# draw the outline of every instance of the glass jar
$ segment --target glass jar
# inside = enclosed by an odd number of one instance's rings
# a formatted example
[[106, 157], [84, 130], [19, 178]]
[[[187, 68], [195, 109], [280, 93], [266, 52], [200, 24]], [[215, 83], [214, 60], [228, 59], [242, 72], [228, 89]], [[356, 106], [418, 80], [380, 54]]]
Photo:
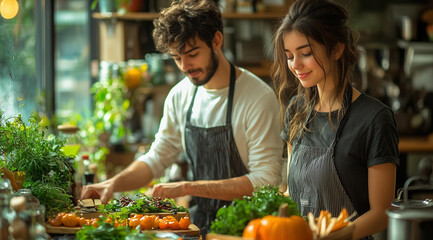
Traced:
[[18, 196], [24, 196], [26, 201], [26, 208], [35, 208], [40, 206], [40, 202], [38, 198], [37, 198], [33, 195], [31, 190], [29, 189], [20, 189], [13, 195]]
[[81, 142], [77, 134], [79, 129], [77, 126], [71, 125], [59, 125], [58, 128], [59, 133], [59, 137], [64, 140], [65, 140], [65, 144], [62, 148], [65, 155], [74, 158], [78, 155], [79, 152], [81, 147]]
[[73, 182], [71, 186], [71, 191], [70, 193], [72, 196], [74, 204], [78, 202], [79, 196], [79, 192], [81, 191], [82, 181], [82, 172], [81, 174], [82, 169], [80, 169], [81, 163], [80, 149], [81, 149], [83, 145], [80, 138], [79, 139], [78, 132], [79, 128], [74, 125], [58, 125], [59, 137], [64, 140], [65, 140], [65, 144], [62, 148], [65, 155], [69, 157], [69, 164], [71, 172], [74, 177]]
[[8, 232], [9, 224], [9, 217], [11, 213], [9, 206], [9, 201], [12, 195], [12, 191], [11, 187], [9, 192], [8, 186], [4, 183], [6, 183], [6, 179], [1, 179], [0, 186], [0, 239], [9, 239], [9, 230]]
[[9, 195], [9, 196], [13, 194], [12, 184], [8, 178], [0, 178], [0, 195]]

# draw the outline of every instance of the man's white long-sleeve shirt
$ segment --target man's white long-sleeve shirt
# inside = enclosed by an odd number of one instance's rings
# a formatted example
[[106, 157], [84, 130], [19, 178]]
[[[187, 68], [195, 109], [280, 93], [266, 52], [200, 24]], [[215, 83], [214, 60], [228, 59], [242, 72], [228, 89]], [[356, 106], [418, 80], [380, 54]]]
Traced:
[[[232, 112], [232, 124], [234, 138], [243, 163], [249, 171], [247, 175], [253, 186], [276, 185], [280, 184], [283, 164], [284, 160], [282, 156], [283, 150], [283, 144], [280, 134], [279, 106], [274, 92], [266, 83], [245, 69], [240, 68], [242, 72], [236, 81]], [[149, 152], [137, 159], [148, 164], [152, 170], [154, 177], [159, 177], [163, 175], [165, 169], [175, 162], [179, 154], [185, 150], [184, 136], [185, 132], [186, 114], [191, 101], [195, 87], [188, 78], [185, 78], [171, 89], [165, 101], [163, 114], [158, 131]], [[208, 90], [201, 86], [198, 89], [192, 111], [191, 120], [192, 125], [205, 128], [225, 125], [226, 121], [227, 101], [229, 87], [215, 90]]]

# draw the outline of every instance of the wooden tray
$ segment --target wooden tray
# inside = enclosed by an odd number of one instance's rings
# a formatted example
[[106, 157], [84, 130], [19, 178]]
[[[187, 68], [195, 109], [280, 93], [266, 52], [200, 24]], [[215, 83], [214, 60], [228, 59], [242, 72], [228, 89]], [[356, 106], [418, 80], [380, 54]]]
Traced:
[[[321, 238], [317, 238], [317, 240], [351, 240], [355, 226], [354, 224], [349, 224], [348, 226], [341, 229], [332, 233], [327, 236]], [[211, 233], [210, 233], [206, 235], [206, 239], [209, 240], [251, 240], [249, 239], [237, 236], [219, 234]]]
[[49, 225], [51, 224], [46, 224], [46, 232], [49, 234], [74, 234], [83, 228], [80, 227], [70, 227], [62, 226], [56, 227]]
[[[160, 233], [169, 232], [177, 234], [183, 236], [199, 237], [200, 236], [200, 232], [199, 228], [195, 225], [194, 224], [190, 224], [188, 229], [186, 230], [152, 230], [142, 231], [145, 232]], [[83, 228], [80, 227], [69, 227], [63, 226], [55, 227], [48, 224], [46, 224], [46, 232], [49, 234], [74, 234]]]
[[245, 240], [245, 238], [237, 236], [227, 235], [211, 233], [207, 234], [206, 235], [206, 239], [209, 240]]
[[186, 230], [150, 230], [144, 231], [142, 232], [159, 233], [168, 233], [166, 232], [174, 233], [181, 236], [196, 237], [200, 237], [200, 232], [199, 228], [195, 225], [194, 224], [190, 224], [188, 229]]

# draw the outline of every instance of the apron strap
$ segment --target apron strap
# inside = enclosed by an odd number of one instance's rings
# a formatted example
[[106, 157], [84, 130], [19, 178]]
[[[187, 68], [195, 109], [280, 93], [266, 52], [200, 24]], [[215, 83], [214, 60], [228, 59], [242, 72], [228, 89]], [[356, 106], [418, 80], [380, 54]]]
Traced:
[[235, 85], [236, 74], [234, 66], [231, 62], [230, 64], [230, 84], [229, 89], [228, 102], [226, 118], [226, 123], [227, 125], [231, 124], [231, 117], [233, 101]]
[[187, 116], [186, 121], [188, 124], [190, 121], [190, 119], [191, 117], [193, 104], [195, 100], [196, 95], [198, 88], [198, 86], [196, 86], [194, 90], [193, 96], [189, 107], [187, 112]]
[[346, 83], [346, 90], [344, 94], [343, 101], [343, 111], [345, 108], [345, 112], [343, 117], [341, 121], [337, 130], [336, 136], [331, 146], [333, 150], [332, 153], [332, 159], [334, 159], [335, 155], [335, 149], [343, 128], [346, 122], [351, 109], [352, 100], [352, 96], [353, 92], [352, 87], [350, 83]]
[[[227, 125], [231, 125], [231, 117], [232, 109], [234, 94], [236, 75], [236, 74], [234, 66], [231, 62], [230, 65], [230, 83], [229, 88], [228, 103], [226, 117], [226, 123]], [[196, 95], [198, 90], [198, 86], [196, 86], [194, 90], [193, 96], [187, 112], [186, 122], [189, 123], [192, 114], [192, 110]]]

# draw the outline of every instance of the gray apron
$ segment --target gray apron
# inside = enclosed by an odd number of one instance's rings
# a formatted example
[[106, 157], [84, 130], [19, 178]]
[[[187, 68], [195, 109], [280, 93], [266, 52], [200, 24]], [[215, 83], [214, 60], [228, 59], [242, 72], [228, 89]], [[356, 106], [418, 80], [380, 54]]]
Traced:
[[[226, 125], [208, 128], [204, 128], [193, 126], [190, 121], [193, 106], [198, 86], [195, 90], [187, 114], [185, 132], [185, 138], [186, 152], [191, 169], [192, 169], [194, 180], [213, 180], [226, 179], [246, 175], [248, 171], [243, 163], [234, 140], [231, 122], [231, 116], [235, 84], [235, 67], [231, 64], [230, 75], [230, 81], [227, 110], [226, 119]], [[195, 204], [190, 210], [192, 222], [199, 227], [201, 234], [205, 236], [209, 229], [211, 223], [216, 217], [216, 213], [223, 205], [228, 205], [232, 202], [215, 199], [196, 197], [192, 197]]]
[[[343, 207], [347, 209], [349, 215], [357, 213], [341, 182], [335, 167], [335, 148], [347, 119], [350, 112], [352, 95], [352, 89], [349, 83], [348, 86], [346, 89], [343, 101], [343, 107], [346, 111], [338, 127], [335, 139], [333, 141], [331, 147], [312, 147], [301, 143], [300, 139], [296, 139], [293, 145], [288, 176], [288, 187], [290, 196], [297, 204], [301, 215], [307, 216], [309, 212], [313, 213], [315, 217], [319, 216], [321, 210], [328, 210], [334, 216], [338, 216]], [[362, 239], [373, 239], [371, 236]], [[355, 219], [359, 216], [355, 216]]]

